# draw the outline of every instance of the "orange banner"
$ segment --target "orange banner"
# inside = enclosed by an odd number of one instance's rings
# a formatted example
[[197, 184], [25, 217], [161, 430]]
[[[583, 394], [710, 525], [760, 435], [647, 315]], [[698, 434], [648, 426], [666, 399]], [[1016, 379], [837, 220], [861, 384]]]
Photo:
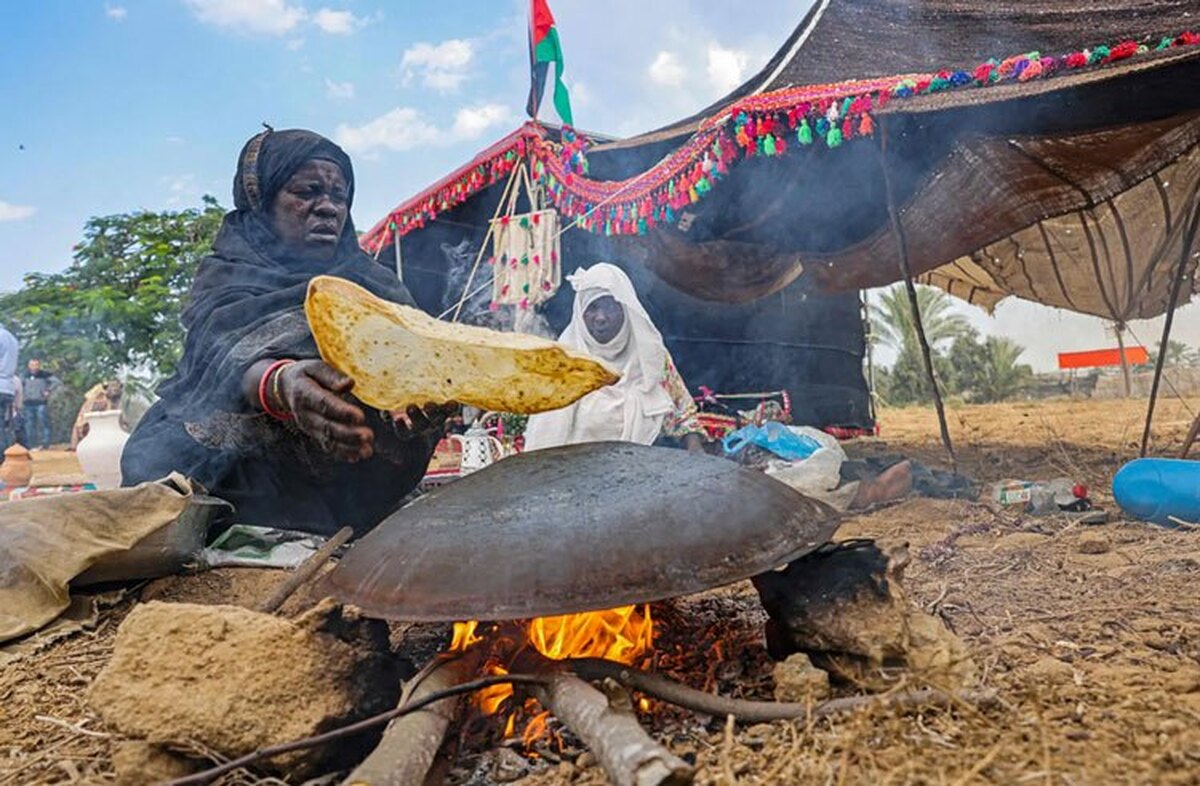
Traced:
[[[1082, 368], [1089, 368], [1121, 365], [1120, 348], [1064, 353], [1058, 353], [1058, 360], [1059, 368], [1063, 370]], [[1137, 365], [1146, 364], [1149, 360], [1149, 355], [1145, 347], [1126, 347], [1125, 352], [1126, 361], [1130, 365]]]

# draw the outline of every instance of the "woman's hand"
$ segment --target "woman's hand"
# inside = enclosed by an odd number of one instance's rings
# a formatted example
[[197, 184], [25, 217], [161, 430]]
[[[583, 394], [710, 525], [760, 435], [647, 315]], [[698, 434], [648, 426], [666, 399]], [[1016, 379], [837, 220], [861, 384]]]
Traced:
[[353, 380], [319, 360], [302, 360], [285, 366], [275, 372], [277, 377], [272, 386], [277, 386], [279, 402], [287, 413], [291, 414], [300, 430], [315, 440], [338, 460], [356, 462], [371, 458], [374, 452], [374, 433], [366, 424], [366, 416], [362, 409], [343, 399], [353, 389]]
[[428, 404], [423, 407], [411, 406], [404, 412], [391, 412], [396, 428], [397, 434], [401, 439], [405, 439], [440, 431], [444, 428], [445, 421], [458, 412], [460, 405], [453, 403], [438, 405]]

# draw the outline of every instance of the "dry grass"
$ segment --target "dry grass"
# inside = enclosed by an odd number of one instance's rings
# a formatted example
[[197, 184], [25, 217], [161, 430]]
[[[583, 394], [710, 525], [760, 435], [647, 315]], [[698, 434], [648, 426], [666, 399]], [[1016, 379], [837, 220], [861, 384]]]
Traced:
[[[1134, 522], [1082, 527], [1054, 519], [1031, 519], [964, 502], [914, 500], [847, 522], [839, 536], [909, 542], [913, 556], [905, 587], [915, 600], [939, 615], [968, 643], [986, 686], [997, 690], [1002, 703], [982, 713], [967, 708], [898, 716], [878, 709], [830, 721], [763, 724], [726, 733], [724, 719], [700, 719], [658, 706], [653, 722], [657, 736], [679, 754], [697, 762], [700, 784], [980, 784], [1200, 783], [1200, 532], [1169, 531]], [[84, 703], [83, 692], [110, 652], [112, 634], [127, 606], [105, 614], [98, 627], [0, 673], [0, 784], [101, 782], [112, 776], [108, 758], [113, 742]], [[962, 468], [983, 480], [1065, 474], [1086, 481], [1105, 505], [1112, 474], [1135, 452], [1145, 402], [1103, 401], [995, 405], [950, 410]], [[660, 666], [698, 687], [746, 696], [770, 696], [770, 670], [761, 642], [762, 613], [751, 590], [742, 585], [676, 601], [661, 610]], [[934, 464], [943, 463], [932, 412], [914, 409], [883, 412], [885, 444], [862, 445], [862, 451], [903, 452]], [[520, 782], [536, 786], [605, 783], [586, 753], [542, 758]], [[257, 597], [264, 588], [244, 586], [222, 572], [171, 583], [159, 596], [179, 599]], [[1162, 402], [1154, 436], [1159, 450], [1174, 450], [1191, 420], [1179, 402]], [[466, 748], [458, 779], [479, 784], [494, 782], [497, 760]]]

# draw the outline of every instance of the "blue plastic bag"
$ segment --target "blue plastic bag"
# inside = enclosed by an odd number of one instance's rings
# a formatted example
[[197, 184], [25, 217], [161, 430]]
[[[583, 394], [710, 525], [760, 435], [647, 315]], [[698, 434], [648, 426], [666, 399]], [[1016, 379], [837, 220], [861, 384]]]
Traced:
[[811, 437], [794, 433], [784, 425], [775, 421], [771, 421], [762, 426], [748, 425], [729, 434], [722, 440], [723, 450], [727, 456], [735, 455], [741, 451], [749, 444], [765, 449], [785, 460], [796, 461], [806, 459], [821, 447], [820, 443]]

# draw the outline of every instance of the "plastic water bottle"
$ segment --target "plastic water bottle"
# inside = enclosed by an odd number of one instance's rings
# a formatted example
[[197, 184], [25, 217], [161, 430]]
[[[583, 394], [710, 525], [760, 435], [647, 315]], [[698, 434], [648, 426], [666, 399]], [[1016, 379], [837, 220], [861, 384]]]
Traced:
[[1165, 526], [1177, 526], [1172, 518], [1188, 523], [1200, 523], [1200, 462], [1174, 459], [1147, 458], [1134, 460], [1123, 467], [1113, 479], [1113, 495], [1118, 504], [1129, 516]]
[[1075, 491], [1076, 484], [1069, 478], [1061, 477], [1045, 482], [1035, 482], [1030, 489], [1030, 499], [1026, 511], [1032, 515], [1040, 516], [1058, 512], [1074, 503], [1077, 497]]

